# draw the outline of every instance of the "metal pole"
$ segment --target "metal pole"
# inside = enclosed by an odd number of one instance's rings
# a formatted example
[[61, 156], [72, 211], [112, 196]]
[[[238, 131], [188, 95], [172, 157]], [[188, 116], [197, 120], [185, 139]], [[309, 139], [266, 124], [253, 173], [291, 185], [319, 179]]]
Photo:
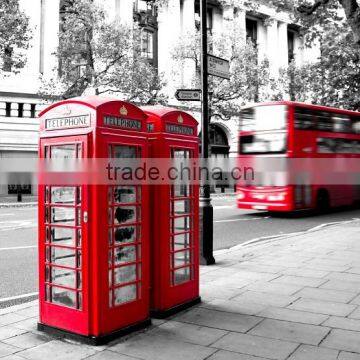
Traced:
[[[207, 160], [209, 156], [209, 121], [208, 86], [208, 74], [207, 51], [207, 0], [201, 0], [200, 10], [201, 22], [201, 74], [202, 106], [202, 130], [201, 128], [202, 157], [205, 165], [207, 165]], [[213, 256], [213, 208], [211, 204], [210, 189], [210, 183], [205, 180], [207, 179], [202, 179], [202, 183], [200, 189], [200, 263], [203, 265], [210, 265], [215, 263], [215, 260]]]

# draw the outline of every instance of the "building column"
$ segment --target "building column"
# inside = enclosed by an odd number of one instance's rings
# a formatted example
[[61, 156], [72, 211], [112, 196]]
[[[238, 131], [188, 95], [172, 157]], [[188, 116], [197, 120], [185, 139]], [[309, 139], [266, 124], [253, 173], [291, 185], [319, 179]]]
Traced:
[[278, 22], [275, 20], [269, 20], [267, 26], [267, 54], [269, 61], [270, 71], [271, 75], [276, 76], [278, 75], [279, 66], [278, 65], [278, 56], [279, 58], [278, 51]]
[[164, 73], [165, 78], [167, 81], [166, 92], [173, 96], [177, 88], [180, 84], [181, 79], [179, 78], [181, 74], [173, 71], [178, 70], [174, 64], [172, 54], [175, 47], [178, 46], [178, 41], [181, 37], [180, 16], [180, 0], [169, 0], [168, 4], [159, 8], [158, 15], [158, 67], [159, 73]]
[[132, 28], [133, 22], [133, 8], [134, 10], [133, 0], [115, 0], [115, 11], [114, 11], [116, 19], [120, 19], [120, 24], [127, 26], [131, 26]]
[[234, 36], [235, 36], [234, 31], [234, 7], [231, 5], [224, 5], [223, 8], [223, 19], [222, 32], [222, 36], [225, 36], [229, 39], [226, 42], [224, 37], [224, 43], [225, 43], [223, 47], [224, 51], [223, 55], [220, 55], [224, 58], [227, 59], [231, 56], [232, 46], [232, 41], [235, 41]]
[[246, 11], [242, 9], [238, 8], [235, 9], [234, 18], [234, 22], [235, 34], [241, 43], [245, 45], [246, 43]]
[[44, 10], [41, 12], [45, 19], [41, 19], [41, 26], [44, 26], [41, 30], [43, 42], [39, 45], [41, 46], [40, 55], [42, 58], [40, 61], [44, 76], [49, 76], [58, 66], [58, 58], [54, 53], [56, 52], [59, 45], [59, 28], [60, 18], [59, 14], [60, 8], [60, 0], [43, 0], [44, 4]]
[[294, 41], [295, 41], [294, 47], [296, 48], [294, 49], [295, 55], [295, 63], [299, 66], [303, 65], [304, 59], [304, 53], [303, 55], [304, 49], [304, 41], [303, 37], [296, 34], [295, 37]]
[[[185, 42], [189, 41], [193, 41], [196, 37], [195, 16], [195, 7], [194, 0], [184, 0], [181, 10], [182, 10], [181, 17], [181, 37]], [[182, 87], [190, 88], [193, 86], [196, 79], [196, 68], [194, 60], [190, 59], [184, 59], [181, 76], [181, 83]]]
[[278, 64], [279, 68], [283, 68], [288, 66], [288, 27], [287, 23], [283, 22], [279, 22], [278, 25]]

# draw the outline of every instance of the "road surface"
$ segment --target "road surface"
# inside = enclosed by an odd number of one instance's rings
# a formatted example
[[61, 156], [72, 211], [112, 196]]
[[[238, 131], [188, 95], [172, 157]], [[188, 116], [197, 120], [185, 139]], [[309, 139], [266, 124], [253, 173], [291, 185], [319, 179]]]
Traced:
[[[0, 208], [0, 308], [31, 300], [36, 297], [37, 289], [37, 207], [30, 208]], [[235, 200], [232, 196], [213, 199], [214, 213], [214, 249], [223, 249], [258, 238], [267, 236], [278, 235], [307, 230], [316, 226], [323, 224], [360, 218], [360, 209], [349, 209], [318, 216], [275, 216], [265, 212], [259, 212], [244, 210], [240, 210], [235, 207]]]

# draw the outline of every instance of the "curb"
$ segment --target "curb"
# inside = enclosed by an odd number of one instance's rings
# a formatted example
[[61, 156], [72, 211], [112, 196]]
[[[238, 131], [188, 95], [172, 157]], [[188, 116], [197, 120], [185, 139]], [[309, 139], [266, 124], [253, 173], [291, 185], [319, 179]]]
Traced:
[[0, 203], [0, 208], [14, 208], [29, 207], [33, 207], [37, 206], [38, 203], [36, 202], [22, 202], [20, 203]]
[[4, 308], [0, 309], [0, 316], [15, 312], [30, 307], [34, 307], [32, 306], [38, 305], [39, 301], [38, 300], [34, 300], [28, 302], [16, 305], [14, 305]]
[[215, 194], [211, 194], [211, 198], [215, 198], [230, 197], [234, 197], [237, 195], [234, 193], [213, 193]]
[[256, 238], [234, 246], [229, 248], [214, 251], [214, 255], [221, 255], [229, 253], [243, 249], [249, 246], [254, 246], [258, 245], [267, 244], [275, 241], [288, 239], [291, 238], [319, 231], [327, 227], [344, 225], [360, 221], [360, 218], [353, 218], [352, 220], [348, 220], [321, 224], [309, 229], [302, 231], [290, 233], [267, 236]]

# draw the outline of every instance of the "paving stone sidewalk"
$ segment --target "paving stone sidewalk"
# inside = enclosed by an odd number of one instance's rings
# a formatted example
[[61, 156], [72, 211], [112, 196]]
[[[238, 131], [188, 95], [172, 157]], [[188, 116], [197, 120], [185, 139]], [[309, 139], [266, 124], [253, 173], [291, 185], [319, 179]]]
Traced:
[[360, 360], [360, 221], [333, 226], [300, 235], [264, 243], [260, 243], [231, 251], [224, 251], [216, 256], [217, 266], [201, 267], [201, 288], [202, 304], [179, 314], [166, 321], [155, 320], [150, 328], [101, 347], [93, 347], [66, 340], [50, 338], [36, 330], [37, 306], [35, 302], [0, 310], [0, 360], [86, 359], [95, 360], [132, 360], [136, 359], [151, 360], [259, 360], [263, 359], [316, 360]]

